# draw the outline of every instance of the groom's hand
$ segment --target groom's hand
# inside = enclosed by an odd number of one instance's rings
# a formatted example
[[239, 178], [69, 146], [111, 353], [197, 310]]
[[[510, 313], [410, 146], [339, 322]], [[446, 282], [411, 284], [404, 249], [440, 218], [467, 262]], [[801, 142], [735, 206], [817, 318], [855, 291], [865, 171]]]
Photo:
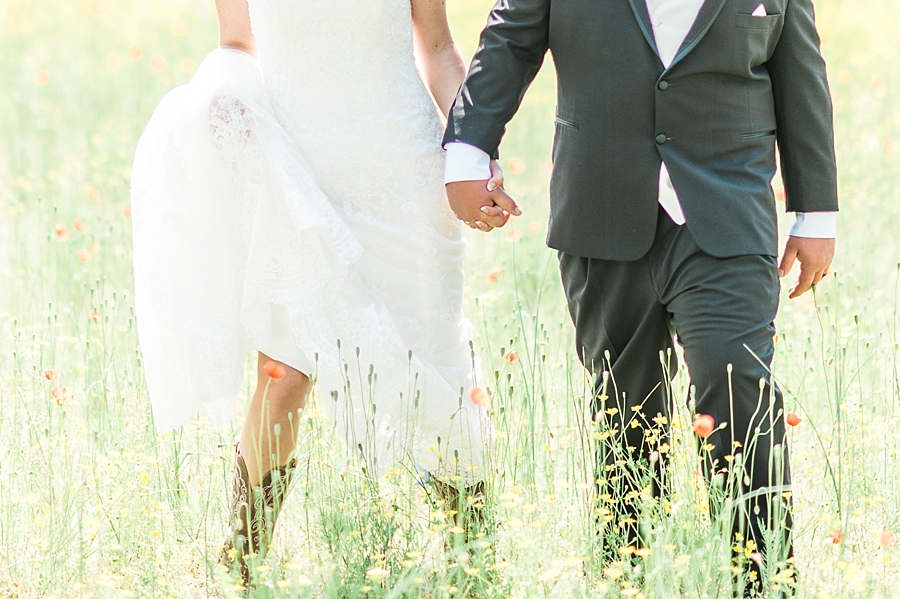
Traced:
[[784, 253], [779, 265], [779, 277], [784, 277], [788, 275], [793, 267], [795, 260], [800, 262], [800, 273], [798, 279], [789, 291], [789, 298], [793, 299], [810, 290], [812, 286], [817, 284], [827, 275], [835, 253], [835, 239], [829, 238], [807, 238], [790, 236], [786, 244]]
[[471, 227], [486, 232], [504, 226], [511, 215], [520, 216], [522, 212], [514, 201], [501, 186], [488, 185], [495, 181], [491, 180], [461, 181], [447, 184], [446, 188], [450, 206], [457, 217]]

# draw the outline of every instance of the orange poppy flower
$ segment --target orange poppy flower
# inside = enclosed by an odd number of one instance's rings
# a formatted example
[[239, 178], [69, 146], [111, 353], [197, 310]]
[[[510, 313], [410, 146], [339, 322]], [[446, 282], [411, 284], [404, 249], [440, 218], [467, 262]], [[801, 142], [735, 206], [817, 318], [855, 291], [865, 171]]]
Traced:
[[490, 403], [491, 398], [489, 394], [483, 389], [476, 386], [471, 388], [470, 393], [470, 399], [475, 405], [483, 408], [487, 407]]
[[797, 414], [793, 413], [786, 413], [785, 420], [788, 425], [794, 427], [798, 426], [802, 421], [802, 420]]
[[692, 424], [692, 429], [697, 436], [701, 438], [706, 438], [714, 432], [715, 428], [715, 422], [712, 416], [705, 414], [698, 414], [695, 418]]
[[286, 371], [283, 365], [275, 361], [271, 360], [265, 363], [263, 368], [266, 374], [273, 379], [279, 380], [285, 377]]
[[56, 403], [60, 405], [65, 402], [68, 398], [66, 391], [63, 387], [59, 386], [54, 386], [51, 390], [51, 396], [55, 399]]
[[827, 540], [831, 543], [835, 545], [839, 544], [844, 540], [844, 534], [841, 528], [836, 528], [829, 533]]
[[513, 349], [509, 349], [503, 357], [506, 362], [511, 365], [517, 361], [518, 357], [516, 351]]

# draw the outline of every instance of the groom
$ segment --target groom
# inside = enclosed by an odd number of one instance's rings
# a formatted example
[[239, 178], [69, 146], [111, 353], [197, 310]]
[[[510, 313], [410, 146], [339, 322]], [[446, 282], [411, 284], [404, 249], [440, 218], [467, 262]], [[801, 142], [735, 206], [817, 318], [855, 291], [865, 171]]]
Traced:
[[[504, 225], [510, 214], [521, 213], [502, 188], [488, 191], [489, 161], [549, 49], [559, 77], [548, 244], [559, 251], [561, 274], [583, 364], [595, 374], [595, 412], [622, 435], [619, 451], [599, 451], [599, 472], [610, 471], [624, 451], [645, 464], [655, 447], [640, 428], [626, 426], [633, 412], [648, 418], [668, 414], [667, 383], [675, 369], [673, 330], [684, 349], [697, 413], [713, 417], [713, 432], [704, 439], [707, 476], [727, 472], [730, 464], [744, 463], [732, 495], [740, 498], [733, 525], [737, 543], [776, 564], [790, 556], [790, 513], [778, 515], [791, 480], [784, 437], [782, 396], [767, 372], [772, 360], [780, 280], [799, 261], [801, 275], [788, 294], [794, 299], [826, 276], [834, 254], [835, 214], [838, 207], [831, 102], [810, 0], [499, 0], [492, 12], [466, 80], [452, 109], [444, 141], [447, 152], [447, 188], [450, 204], [460, 219], [483, 231]], [[797, 218], [779, 264], [775, 200], [770, 183], [776, 171], [776, 145], [779, 150], [788, 210]], [[638, 508], [619, 503], [611, 508], [618, 519], [633, 522]], [[773, 533], [783, 540], [768, 553], [764, 550]]]

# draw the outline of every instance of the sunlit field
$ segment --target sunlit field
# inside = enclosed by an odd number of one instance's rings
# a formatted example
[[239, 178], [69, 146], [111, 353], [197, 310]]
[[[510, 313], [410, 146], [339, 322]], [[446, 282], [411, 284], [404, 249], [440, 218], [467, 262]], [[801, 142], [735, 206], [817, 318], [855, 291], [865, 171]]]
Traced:
[[[199, 420], [161, 438], [153, 429], [134, 320], [129, 199], [130, 166], [139, 133], [165, 91], [185, 82], [218, 39], [213, 1], [4, 0], [0, 30], [0, 599], [242, 596], [242, 588], [215, 563], [226, 528], [234, 441], [242, 423], [241, 412], [220, 432]], [[299, 421], [299, 469], [267, 559], [255, 567], [257, 597], [371, 598], [504, 597], [730, 597], [730, 545], [709, 509], [688, 408], [680, 400], [670, 447], [674, 493], [660, 509], [648, 509], [649, 549], [604, 551], [595, 529], [605, 513], [594, 497], [592, 447], [603, 434], [590, 420], [590, 386], [577, 362], [554, 254], [544, 246], [555, 86], [549, 58], [501, 147], [508, 188], [526, 212], [505, 230], [470, 236], [466, 308], [476, 328], [475, 348], [482, 357], [496, 432], [489, 453], [488, 491], [481, 521], [457, 524], [445, 505], [400, 466], [380, 481], [366, 477], [312, 409]], [[786, 409], [801, 420], [789, 430], [795, 480], [796, 564], [770, 584], [810, 598], [900, 598], [900, 307], [900, 110], [900, 4], [884, 0], [819, 0], [818, 15], [836, 108], [842, 207], [835, 273], [810, 294], [782, 304], [774, 374], [785, 392]], [[468, 60], [492, 1], [448, 0], [455, 34]], [[687, 397], [685, 371], [674, 381], [677, 397]], [[245, 400], [255, 383], [249, 354]]]

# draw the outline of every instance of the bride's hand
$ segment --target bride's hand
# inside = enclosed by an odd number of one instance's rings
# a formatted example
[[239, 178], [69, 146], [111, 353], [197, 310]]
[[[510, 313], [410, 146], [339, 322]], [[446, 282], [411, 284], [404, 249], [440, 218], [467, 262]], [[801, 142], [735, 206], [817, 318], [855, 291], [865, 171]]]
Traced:
[[492, 191], [487, 190], [488, 180], [475, 180], [449, 183], [446, 188], [450, 206], [458, 218], [472, 228], [485, 232], [505, 225], [511, 215], [520, 216], [522, 212], [511, 197], [507, 195], [503, 188], [496, 188]]

